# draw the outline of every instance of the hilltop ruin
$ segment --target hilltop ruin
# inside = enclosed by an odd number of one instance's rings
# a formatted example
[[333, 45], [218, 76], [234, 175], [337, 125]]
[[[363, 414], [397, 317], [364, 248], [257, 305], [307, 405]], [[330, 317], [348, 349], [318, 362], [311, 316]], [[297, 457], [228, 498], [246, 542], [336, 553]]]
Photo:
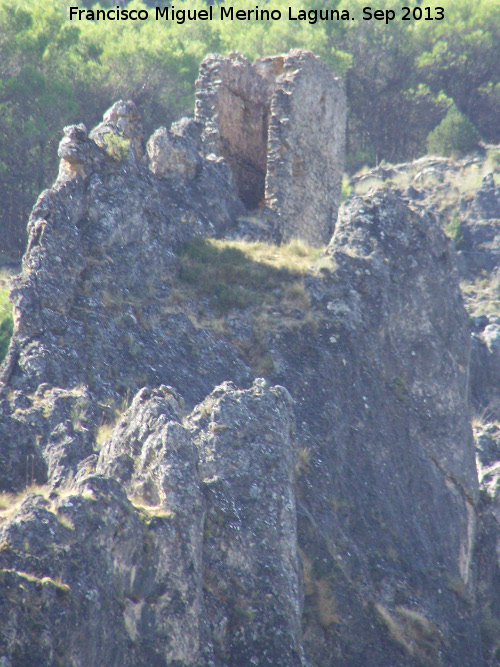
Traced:
[[[0, 604], [0, 665], [157, 667], [417, 667], [421, 665], [475, 667], [482, 664], [474, 553], [479, 492], [468, 406], [470, 330], [459, 287], [454, 245], [439, 227], [434, 212], [387, 189], [347, 201], [335, 222], [339, 198], [345, 105], [341, 84], [312, 53], [297, 52], [251, 63], [239, 56], [205, 58], [197, 86], [196, 115], [156, 131], [146, 143], [135, 104], [117, 101], [91, 133], [83, 125], [67, 127], [58, 151], [62, 162], [56, 184], [40, 195], [28, 222], [29, 242], [21, 273], [12, 284], [15, 330], [0, 377], [0, 492]], [[255, 237], [278, 241], [300, 236], [314, 244], [330, 243], [299, 272], [299, 244], [277, 246], [241, 242], [240, 222], [255, 217]], [[272, 267], [248, 251], [257, 247], [289, 259]], [[238, 298], [249, 284], [261, 290], [246, 301]], [[492, 564], [483, 580], [497, 582], [500, 575]], [[492, 539], [487, 546], [493, 564], [497, 547]], [[226, 298], [224, 310], [213, 300], [218, 294]]]
[[298, 237], [316, 245], [328, 242], [334, 230], [341, 194], [346, 116], [346, 101], [342, 81], [334, 76], [322, 61], [311, 52], [295, 50], [284, 56], [259, 58], [252, 64], [239, 54], [233, 53], [227, 58], [210, 55], [202, 62], [197, 83], [195, 118], [202, 126], [203, 151], [206, 155], [213, 153], [224, 157], [231, 168], [240, 198], [248, 209], [264, 208], [269, 221], [274, 219], [279, 239], [285, 241]]

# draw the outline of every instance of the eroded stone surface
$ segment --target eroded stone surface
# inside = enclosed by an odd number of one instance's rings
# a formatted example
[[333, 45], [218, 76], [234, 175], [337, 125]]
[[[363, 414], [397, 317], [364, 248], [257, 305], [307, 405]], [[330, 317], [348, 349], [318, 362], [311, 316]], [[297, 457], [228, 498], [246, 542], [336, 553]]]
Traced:
[[205, 600], [210, 621], [217, 664], [245, 665], [258, 664], [296, 667], [306, 665], [301, 642], [302, 597], [300, 566], [297, 552], [295, 498], [293, 488], [296, 455], [293, 435], [292, 398], [283, 387], [271, 387], [263, 380], [256, 380], [249, 391], [238, 391], [227, 385], [217, 388], [194, 412], [190, 420], [194, 427], [195, 440], [200, 448], [202, 474], [207, 507], [203, 553], [205, 576]]
[[[30, 220], [30, 245], [14, 289], [16, 328], [2, 377], [0, 408], [0, 488], [20, 492], [36, 481], [45, 487], [8, 500], [0, 525], [0, 656], [7, 665], [30, 664], [215, 666], [306, 665], [353, 667], [481, 666], [482, 662], [473, 553], [478, 493], [468, 409], [469, 328], [460, 295], [453, 248], [430, 211], [387, 190], [352, 199], [343, 209], [327, 252], [308, 273], [302, 286], [304, 312], [290, 318], [284, 302], [262, 318], [257, 352], [264, 354], [270, 382], [255, 380], [246, 355], [258, 305], [230, 312], [223, 327], [195, 319], [191, 313], [206, 307], [207, 296], [192, 294], [189, 302], [172, 308], [170, 279], [178, 269], [178, 249], [196, 234], [220, 237], [237, 234], [237, 218], [244, 209], [228, 161], [210, 145], [209, 123], [198, 144], [198, 121], [185, 121], [158, 135], [144, 154], [139, 120], [129, 103], [118, 103], [93, 133], [77, 126], [68, 129], [61, 150], [62, 168], [56, 186], [41, 195]], [[235, 55], [222, 63], [243, 78], [251, 71], [271, 84], [270, 109], [299, 153], [298, 126], [282, 124], [284, 103], [303, 91], [323, 69], [310, 54], [297, 53], [251, 65]], [[482, 552], [490, 566], [481, 579], [488, 587], [498, 580], [491, 560], [497, 537], [492, 531]], [[275, 233], [287, 238], [278, 215], [269, 219]], [[492, 328], [486, 334], [493, 355], [496, 339]], [[496, 510], [485, 516], [483, 527], [496, 520]], [[296, 118], [311, 118], [308, 110], [298, 109]], [[326, 96], [324, 119], [333, 110]], [[485, 479], [493, 490], [495, 470]], [[103, 426], [112, 432], [102, 443]]]
[[90, 456], [73, 486], [64, 493], [28, 494], [13, 517], [0, 528], [0, 584], [5, 597], [0, 598], [0, 618], [3, 630], [0, 649], [12, 664], [52, 665], [56, 662], [87, 665], [192, 665], [257, 664], [282, 666], [305, 665], [301, 642], [301, 599], [293, 482], [295, 448], [291, 436], [293, 429], [292, 400], [287, 391], [259, 380], [248, 391], [238, 391], [228, 383], [217, 388], [182, 424], [178, 400], [171, 388], [142, 389], [105, 444], [97, 461]]
[[[191, 406], [204, 397], [216, 383], [231, 378], [242, 384], [248, 379], [248, 370], [228, 344], [218, 339], [211, 357], [201, 354], [211, 333], [197, 329], [183, 313], [165, 313], [162, 304], [169, 291], [168, 278], [176, 269], [175, 249], [197, 234], [220, 236], [232, 227], [236, 215], [242, 211], [227, 164], [221, 159], [203, 159], [199, 153], [196, 174], [186, 174], [182, 159], [174, 182], [154, 177], [132, 148], [140, 137], [140, 124], [131, 102], [115, 104], [89, 138], [83, 128], [68, 128], [63, 143], [60, 176], [53, 188], [42, 193], [30, 216], [28, 249], [24, 257], [22, 274], [11, 285], [16, 329], [3, 370], [3, 394], [19, 390], [32, 396], [42, 384], [74, 391], [83, 386], [90, 391], [94, 404], [80, 424], [91, 435], [106, 412], [95, 403], [119, 402], [126, 391], [134, 395], [141, 385], [166, 383], [190, 387], [188, 398]], [[18, 434], [15, 441], [6, 435], [2, 451], [3, 475], [2, 487], [13, 490], [23, 487], [27, 457], [35, 456], [35, 479], [43, 483], [52, 464], [43, 453], [57, 423], [33, 416], [41, 412], [40, 401], [30, 401], [20, 418], [16, 414], [17, 407], [8, 399], [2, 403], [3, 416], [0, 430]], [[182, 123], [173, 127], [171, 134], [193, 150], [188, 128]], [[227, 360], [232, 358], [235, 374], [228, 374]], [[78, 156], [78, 169], [66, 160]], [[208, 366], [220, 370], [216, 381]], [[117, 138], [118, 144], [110, 143], [109, 136]], [[84, 448], [82, 458], [90, 453]]]
[[[280, 363], [275, 379], [287, 387], [296, 401], [298, 439], [309, 451], [309, 471], [300, 475], [297, 496], [299, 543], [309, 573], [306, 598], [305, 651], [313, 663], [346, 665], [429, 664], [481, 664], [477, 624], [468, 602], [458, 598], [452, 587], [462, 590], [468, 601], [475, 588], [472, 566], [477, 488], [474, 454], [467, 404], [468, 323], [460, 295], [453, 246], [436, 224], [431, 213], [418, 205], [410, 206], [388, 189], [353, 199], [340, 213], [336, 232], [327, 250], [328, 261], [320, 261], [318, 272], [307, 281], [309, 295], [322, 314], [316, 330], [274, 335], [269, 343]], [[418, 621], [406, 628], [404, 612], [420, 614], [429, 622], [429, 647], [418, 643], [410, 650]], [[460, 647], [460, 658], [454, 654], [462, 631], [470, 638]], [[455, 647], [449, 651], [444, 638], [451, 631]], [[391, 639], [391, 629], [400, 633], [399, 650]], [[404, 657], [397, 654], [404, 644]]]
[[169, 132], [166, 128], [159, 128], [150, 138], [147, 145], [147, 150], [149, 161], [149, 168], [156, 177], [174, 180], [192, 180], [196, 175], [197, 170], [201, 165], [200, 151], [201, 147], [199, 134], [201, 128], [192, 120], [186, 118], [173, 126]]

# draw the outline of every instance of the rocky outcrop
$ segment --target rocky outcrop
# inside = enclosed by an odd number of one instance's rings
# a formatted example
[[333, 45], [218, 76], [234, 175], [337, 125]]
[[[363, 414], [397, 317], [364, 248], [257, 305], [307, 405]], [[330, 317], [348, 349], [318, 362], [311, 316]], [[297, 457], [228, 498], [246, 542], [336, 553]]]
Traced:
[[154, 133], [148, 141], [147, 148], [150, 170], [157, 178], [164, 179], [186, 181], [192, 181], [203, 164], [199, 154], [200, 144], [200, 126], [191, 119], [185, 119], [173, 124], [170, 131], [165, 128], [161, 128]]
[[499, 427], [497, 422], [483, 421], [476, 420], [474, 426], [477, 456], [477, 463], [480, 487], [480, 502], [478, 508], [478, 536], [476, 542], [475, 553], [478, 581], [478, 606], [480, 610], [482, 644], [485, 665], [494, 665], [498, 660], [500, 645], [500, 598], [499, 594], [500, 570], [498, 555], [500, 544], [500, 500], [499, 496], [500, 468]]
[[[213, 341], [211, 357], [195, 353], [204, 349], [210, 333], [197, 329], [185, 315], [164, 312], [162, 299], [169, 291], [167, 276], [175, 272], [177, 259], [173, 251], [197, 233], [219, 236], [232, 227], [235, 216], [241, 211], [229, 169], [223, 160], [198, 158], [199, 162], [195, 178], [180, 168], [177, 179], [155, 178], [141, 150], [141, 130], [133, 104], [116, 103], [90, 137], [83, 126], [67, 128], [60, 148], [61, 162], [60, 176], [53, 188], [41, 194], [29, 221], [29, 242], [21, 274], [13, 284], [15, 332], [3, 373], [5, 399], [2, 403], [4, 440], [1, 489], [15, 490], [24, 484], [27, 457], [34, 457], [35, 480], [45, 482], [50, 454], [44, 453], [59, 422], [44, 418], [44, 404], [39, 387], [58, 387], [77, 394], [82, 386], [93, 394], [93, 409], [81, 408], [82, 418], [77, 421], [85, 434], [92, 433], [110, 410], [105, 405], [120, 404], [126, 393], [133, 395], [144, 384], [160, 385], [168, 376], [168, 382], [180, 386], [179, 376], [190, 377], [188, 399], [191, 405], [202, 399], [217, 383], [231, 378], [239, 383], [248, 381], [248, 370], [223, 340]], [[192, 147], [191, 124], [177, 124], [172, 136]], [[206, 367], [220, 367], [217, 382], [204, 378]], [[169, 325], [176, 329], [175, 342], [169, 335]], [[227, 374], [229, 358], [235, 372]], [[18, 405], [16, 390], [24, 394]], [[7, 434], [17, 433], [15, 443]]]
[[[236, 170], [215, 145], [237, 115], [202, 123], [199, 97], [196, 118], [160, 130], [145, 143], [134, 105], [118, 102], [90, 135], [82, 125], [68, 128], [60, 149], [61, 173], [54, 187], [41, 195], [29, 222], [30, 244], [13, 291], [16, 325], [0, 388], [0, 482], [2, 491], [0, 516], [0, 660], [3, 664], [148, 665], [227, 667], [266, 666], [414, 667], [418, 665], [476, 667], [483, 664], [474, 553], [479, 495], [468, 409], [470, 336], [459, 288], [454, 248], [430, 210], [387, 189], [352, 199], [342, 208], [334, 234], [322, 256], [292, 288], [300, 292], [302, 312], [289, 315], [284, 274], [299, 275], [295, 267], [274, 271], [273, 301], [231, 302], [230, 309], [214, 313], [210, 296], [187, 276], [190, 289], [178, 294], [185, 244], [196, 236], [234, 238], [244, 208]], [[311, 54], [297, 53], [252, 64], [239, 57], [207, 59], [200, 79], [213, 85], [205, 102], [224, 105], [234, 91], [270, 90], [269, 152], [273, 112], [294, 151], [308, 148], [298, 141], [296, 119], [312, 122], [309, 109], [294, 107], [324, 69]], [[252, 143], [246, 133], [265, 121], [260, 107], [234, 137], [241, 152]], [[323, 78], [324, 120], [334, 116], [336, 81]], [[316, 177], [311, 156], [303, 180], [289, 181], [291, 199]], [[321, 232], [314, 208], [308, 208], [303, 221]], [[481, 553], [493, 553], [494, 535]]]
[[218, 388], [193, 412], [194, 437], [201, 450], [201, 466], [207, 503], [203, 551], [205, 602], [212, 632], [216, 664], [247, 665], [251, 664], [298, 666], [306, 664], [302, 647], [302, 599], [300, 566], [297, 550], [295, 498], [293, 488], [296, 458], [294, 434], [293, 402], [287, 391], [281, 387], [270, 388], [264, 380], [256, 380], [251, 390], [244, 392], [224, 387]]
[[95, 461], [92, 456], [83, 463], [74, 485], [63, 492], [31, 492], [23, 499], [13, 518], [0, 528], [1, 586], [0, 618], [3, 630], [0, 649], [8, 664], [159, 665], [255, 664], [288, 666], [305, 664], [301, 646], [301, 599], [294, 496], [292, 488], [295, 459], [292, 432], [292, 401], [286, 390], [258, 381], [248, 391], [239, 391], [227, 384], [217, 388], [182, 424], [178, 400], [170, 388], [141, 389]]
[[[412, 164], [400, 165], [384, 165], [356, 178], [355, 187], [374, 178], [390, 181], [398, 179], [399, 186], [404, 186], [405, 179], [409, 184], [404, 191], [404, 197], [432, 207], [453, 239], [458, 251], [458, 269], [470, 319], [471, 346], [468, 376], [469, 399], [474, 413], [473, 422], [480, 493], [476, 511], [477, 523], [473, 560], [476, 576], [476, 602], [480, 624], [482, 655], [477, 664], [493, 665], [497, 663], [500, 649], [500, 600], [498, 594], [500, 575], [498, 557], [500, 540], [498, 491], [500, 475], [499, 461], [500, 369], [499, 345], [500, 337], [500, 318], [498, 310], [498, 268], [499, 224], [498, 167], [495, 161], [496, 147], [489, 147], [491, 152], [457, 161], [443, 158], [424, 158]], [[467, 590], [456, 589], [459, 594], [466, 596]]]
[[475, 216], [481, 219], [487, 220], [496, 219], [500, 219], [500, 188], [495, 186], [493, 173], [489, 173], [484, 178], [474, 197], [472, 204], [472, 210]]
[[500, 415], [500, 319], [494, 313], [475, 318], [472, 323], [472, 337], [470, 368], [470, 380], [471, 398], [477, 412], [486, 411], [493, 416]]
[[[316, 332], [301, 336], [290, 334], [269, 343], [279, 356], [281, 371], [274, 377], [284, 383], [296, 399], [299, 441], [309, 449], [309, 472], [300, 476], [298, 488], [299, 544], [311, 568], [310, 597], [306, 597], [305, 648], [313, 664], [364, 665], [411, 664], [480, 665], [480, 645], [473, 601], [475, 587], [472, 566], [477, 488], [473, 446], [467, 406], [468, 324], [459, 292], [453, 247], [425, 208], [408, 206], [388, 190], [351, 201], [341, 212], [336, 232], [326, 252], [331, 264], [308, 279], [308, 293], [321, 314]], [[327, 598], [336, 603], [327, 623], [318, 613]], [[447, 647], [446, 636], [453, 636], [453, 649]]]

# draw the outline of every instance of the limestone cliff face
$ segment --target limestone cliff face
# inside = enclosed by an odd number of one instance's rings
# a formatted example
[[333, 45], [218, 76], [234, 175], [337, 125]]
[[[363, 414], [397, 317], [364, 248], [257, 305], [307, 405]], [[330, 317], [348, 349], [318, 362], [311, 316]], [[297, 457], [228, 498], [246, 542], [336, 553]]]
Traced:
[[[387, 190], [354, 200], [341, 211], [335, 234], [326, 251], [333, 268], [309, 279], [310, 296], [325, 316], [314, 336], [277, 342], [286, 369], [287, 385], [297, 402], [299, 439], [311, 448], [311, 474], [299, 479], [299, 544], [318, 569], [317, 579], [337, 582], [340, 592], [336, 612], [349, 628], [339, 643], [326, 637], [321, 651], [316, 632], [311, 632], [311, 653], [320, 665], [331, 651], [341, 665], [407, 664], [383, 642], [383, 634], [373, 638], [372, 625], [377, 621], [404, 652], [408, 663], [480, 665], [475, 614], [469, 602], [459, 598], [453, 588], [459, 588], [467, 599], [475, 594], [472, 569], [477, 481], [467, 401], [468, 325], [458, 288], [453, 247], [426, 210], [409, 205]], [[454, 649], [447, 648], [445, 636], [454, 636]], [[415, 637], [422, 631], [425, 638], [421, 644]], [[469, 636], [462, 646], [460, 636]], [[454, 653], [459, 644], [461, 658]], [[357, 612], [351, 612], [356, 599]]]
[[[198, 305], [211, 310], [204, 292], [176, 302], [175, 278], [181, 271], [182, 246], [195, 236], [235, 238], [247, 213], [232, 156], [209, 144], [210, 117], [185, 120], [156, 132], [145, 145], [134, 104], [119, 102], [90, 135], [82, 125], [68, 128], [60, 147], [61, 171], [55, 186], [41, 195], [29, 222], [30, 243], [13, 290], [17, 326], [2, 373], [0, 435], [0, 488], [18, 495], [2, 499], [0, 535], [0, 659], [4, 665], [109, 665], [228, 666], [475, 666], [482, 664], [473, 553], [478, 492], [468, 406], [469, 330], [460, 295], [453, 247], [429, 211], [386, 190], [354, 199], [341, 210], [335, 232], [321, 259], [306, 272], [303, 302], [309, 310], [290, 325], [280, 302], [258, 340], [267, 352], [267, 379], [258, 378], [246, 351], [259, 304], [232, 308], [222, 324], [193, 317]], [[290, 110], [300, 103], [293, 90], [308, 90], [300, 67], [324, 71], [311, 54], [293, 54], [284, 60], [297, 66], [269, 79], [273, 95], [289, 94]], [[306, 222], [329, 238], [330, 222], [309, 207]], [[245, 74], [250, 65], [234, 55], [231, 64], [212, 58], [205, 62]], [[276, 236], [276, 216], [259, 219], [263, 239]], [[330, 74], [323, 83], [325, 123], [332, 109]], [[270, 59], [251, 70], [266, 80], [280, 59]], [[308, 153], [306, 174], [323, 164]], [[299, 122], [313, 123], [312, 111], [298, 110]], [[251, 124], [264, 123], [261, 107]]]
[[2, 625], [1, 653], [11, 665], [197, 665], [232, 664], [305, 665], [301, 642], [301, 598], [293, 485], [294, 449], [291, 438], [292, 402], [287, 390], [258, 381], [243, 392], [228, 384], [218, 387], [183, 423], [176, 394], [168, 387], [140, 390], [98, 457], [91, 457], [82, 464], [75, 483], [62, 493], [27, 494], [12, 519], [0, 528], [2, 555], [0, 616]]

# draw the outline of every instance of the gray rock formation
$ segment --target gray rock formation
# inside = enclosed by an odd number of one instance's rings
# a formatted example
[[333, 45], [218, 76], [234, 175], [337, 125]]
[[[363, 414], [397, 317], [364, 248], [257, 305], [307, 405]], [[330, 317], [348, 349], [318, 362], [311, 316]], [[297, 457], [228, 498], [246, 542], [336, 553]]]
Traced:
[[[475, 436], [476, 458], [480, 492], [476, 505], [477, 523], [473, 563], [476, 576], [475, 601], [480, 624], [482, 655], [477, 664], [496, 665], [500, 654], [500, 598], [498, 594], [500, 578], [498, 555], [500, 546], [499, 508], [500, 454], [499, 422], [500, 414], [500, 316], [498, 294], [499, 276], [498, 259], [500, 247], [498, 169], [494, 159], [496, 147], [490, 146], [487, 151], [460, 160], [426, 157], [411, 163], [396, 165], [383, 165], [352, 178], [354, 188], [358, 189], [366, 183], [397, 181], [399, 187], [407, 186], [404, 191], [405, 198], [423, 204], [433, 210], [454, 241], [457, 248], [457, 265], [467, 309], [470, 314], [471, 344], [468, 377], [469, 400], [474, 414], [472, 422]], [[467, 599], [467, 589], [455, 587], [458, 594]]]
[[248, 391], [239, 391], [227, 384], [219, 387], [182, 423], [178, 401], [170, 388], [141, 389], [96, 459], [92, 456], [82, 464], [75, 484], [61, 493], [28, 493], [16, 509], [15, 518], [0, 527], [2, 600], [0, 604], [0, 652], [10, 664], [149, 665], [305, 665], [301, 640], [302, 601], [297, 550], [295, 501], [293, 490], [294, 455], [292, 401], [287, 391], [258, 380]]
[[[249, 151], [254, 130], [265, 127], [263, 106], [247, 109], [246, 103], [258, 94], [270, 99], [266, 167], [268, 185], [278, 124], [306, 170], [287, 183], [278, 215], [267, 218], [284, 239], [314, 229], [313, 242], [324, 239], [333, 218], [330, 200], [324, 198], [325, 219], [308, 203], [300, 230], [284, 212], [296, 206], [331, 151], [299, 142], [296, 123], [314, 121], [300, 100], [317, 94], [322, 123], [343, 114], [337, 84], [312, 54], [296, 53], [251, 64], [239, 57], [206, 59], [201, 75], [196, 120], [185, 120], [145, 141], [134, 105], [119, 101], [90, 135], [82, 125], [67, 128], [60, 148], [61, 170], [55, 186], [41, 195], [29, 221], [30, 244], [13, 291], [16, 326], [0, 387], [0, 488], [13, 494], [0, 497], [0, 665], [145, 665], [226, 667], [267, 666], [416, 667], [420, 665], [474, 667], [483, 664], [474, 555], [478, 486], [468, 408], [470, 335], [459, 289], [453, 246], [430, 211], [385, 189], [348, 202], [325, 253], [304, 277], [301, 312], [291, 319], [285, 299], [276, 298], [271, 316], [260, 303], [236, 306], [211, 320], [194, 317], [194, 312], [214, 313], [204, 291], [176, 295], [185, 244], [196, 236], [223, 238], [237, 235], [242, 206], [241, 173], [218, 143], [222, 135]], [[202, 114], [202, 101], [210, 110], [237, 91], [246, 91], [233, 116]], [[482, 534], [490, 568], [481, 581], [497, 581], [491, 558], [497, 537]], [[268, 380], [259, 379], [247, 347], [264, 358]], [[255, 151], [255, 183], [262, 183], [261, 153]], [[246, 108], [250, 115], [233, 136], [232, 127]], [[285, 154], [274, 175], [294, 165]], [[273, 273], [281, 296], [284, 270]], [[327, 192], [315, 191], [320, 204]]]
[[[285, 370], [275, 378], [287, 386], [297, 402], [298, 440], [309, 448], [311, 472], [298, 478], [299, 543], [306, 563], [311, 562], [314, 585], [305, 603], [321, 602], [317, 586], [333, 586], [337, 621], [326, 627], [318, 613], [306, 616], [305, 646], [313, 664], [368, 665], [426, 664], [480, 665], [478, 629], [471, 601], [475, 589], [472, 562], [476, 518], [477, 480], [467, 402], [468, 324], [461, 300], [452, 245], [424, 208], [406, 206], [395, 194], [383, 191], [363, 198], [356, 198], [341, 211], [336, 231], [327, 251], [332, 267], [308, 279], [309, 294], [323, 316], [316, 332], [305, 336], [288, 335], [275, 343]], [[453, 637], [451, 650], [445, 636]]]
[[[29, 221], [29, 245], [23, 261], [23, 271], [12, 287], [16, 329], [3, 372], [3, 436], [1, 489], [18, 490], [24, 483], [27, 457], [33, 456], [36, 480], [46, 480], [48, 455], [41, 456], [60, 422], [46, 418], [43, 401], [36, 393], [40, 385], [62, 388], [77, 395], [83, 386], [102, 404], [121, 401], [119, 394], [134, 393], [144, 384], [160, 384], [168, 375], [170, 384], [183, 385], [176, 376], [190, 376], [190, 404], [200, 400], [214, 387], [213, 377], [204, 379], [204, 366], [219, 367], [218, 383], [231, 378], [240, 383], [248, 379], [248, 370], [224, 341], [213, 341], [213, 356], [196, 356], [193, 349], [203, 350], [209, 333], [197, 330], [186, 316], [162, 312], [162, 296], [169, 290], [165, 277], [175, 271], [176, 260], [173, 250], [195, 234], [223, 235], [241, 209], [228, 167], [222, 159], [201, 160], [196, 178], [179, 176], [174, 182], [152, 176], [140, 152], [141, 130], [131, 104], [118, 103], [106, 114], [105, 121], [89, 137], [82, 126], [66, 128], [60, 151], [62, 156], [60, 176], [53, 188], [41, 194]], [[86, 437], [105, 416], [101, 408], [82, 409], [81, 427]], [[175, 343], [169, 334], [169, 318], [176, 328]], [[16, 402], [16, 390], [24, 391], [20, 408]], [[235, 372], [227, 374], [229, 358]], [[186, 125], [186, 143], [192, 141]], [[183, 342], [177, 333], [185, 331]], [[182, 126], [176, 136], [182, 137]], [[172, 363], [171, 354], [178, 360]]]
[[487, 220], [496, 219], [500, 219], [500, 188], [495, 186], [493, 173], [488, 173], [483, 180], [475, 195], [472, 205], [473, 213], [479, 218]]
[[461, 230], [462, 241], [460, 245], [461, 256], [460, 261], [462, 273], [467, 280], [478, 277], [484, 272], [491, 273], [498, 269], [498, 256], [500, 249], [500, 188], [495, 186], [493, 174], [489, 173], [483, 179], [473, 198], [462, 198], [459, 207], [459, 214], [462, 221]]

